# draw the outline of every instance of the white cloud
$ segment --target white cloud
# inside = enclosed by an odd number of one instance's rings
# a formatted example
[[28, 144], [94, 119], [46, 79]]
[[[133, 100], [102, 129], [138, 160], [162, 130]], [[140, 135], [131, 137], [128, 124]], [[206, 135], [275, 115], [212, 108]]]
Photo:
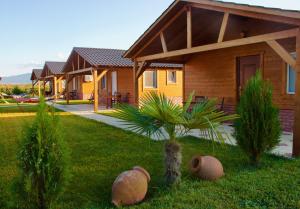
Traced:
[[62, 60], [66, 60], [67, 57], [66, 56], [63, 52], [58, 52], [56, 56], [57, 56], [58, 59]]

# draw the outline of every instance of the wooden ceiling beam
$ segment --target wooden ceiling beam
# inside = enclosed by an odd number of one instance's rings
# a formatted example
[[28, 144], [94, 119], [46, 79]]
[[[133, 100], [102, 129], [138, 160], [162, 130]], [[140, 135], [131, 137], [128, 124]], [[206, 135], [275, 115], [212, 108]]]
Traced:
[[166, 58], [179, 56], [196, 53], [214, 50], [232, 47], [240, 46], [264, 42], [272, 40], [276, 40], [281, 39], [295, 37], [299, 30], [299, 28], [294, 28], [296, 29], [291, 29], [283, 31], [271, 33], [260, 35], [244, 38], [217, 43], [210, 44], [201, 46], [193, 47], [189, 49], [183, 49], [171, 51], [164, 53], [162, 53], [140, 57], [136, 58], [136, 60], [140, 62], [145, 61], [149, 61], [162, 59]]
[[272, 15], [263, 13], [259, 13], [250, 11], [240, 10], [232, 8], [228, 8], [224, 7], [209, 5], [205, 5], [194, 3], [190, 3], [191, 7], [203, 9], [220, 12], [226, 13], [227, 12], [231, 14], [257, 19], [258, 19], [275, 22], [288, 24], [295, 25], [300, 25], [300, 20], [287, 17]]
[[162, 32], [172, 24], [182, 13], [186, 11], [186, 7], [183, 8], [167, 22], [156, 34], [139, 50], [138, 51], [133, 57], [136, 57], [138, 55], [155, 40], [160, 34]]
[[160, 35], [161, 42], [163, 50], [163, 52], [168, 52], [167, 46], [164, 34], [165, 33], [161, 32]]
[[221, 26], [218, 39], [218, 43], [223, 42], [224, 37], [226, 30], [228, 22], [229, 17], [229, 13], [227, 12], [225, 12], [224, 15]]
[[291, 56], [289, 52], [288, 52], [275, 40], [270, 40], [265, 42], [282, 58], [287, 64], [291, 65], [293, 69], [296, 69], [296, 60]]
[[187, 12], [187, 48], [192, 48], [192, 12], [191, 7], [188, 7]]

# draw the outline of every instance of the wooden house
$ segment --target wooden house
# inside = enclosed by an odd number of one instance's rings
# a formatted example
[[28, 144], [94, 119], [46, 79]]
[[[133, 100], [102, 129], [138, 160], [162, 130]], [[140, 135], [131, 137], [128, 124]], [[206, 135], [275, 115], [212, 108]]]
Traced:
[[33, 96], [34, 94], [34, 88], [37, 83], [38, 87], [38, 97], [42, 96], [41, 95], [41, 77], [43, 69], [33, 69], [32, 71], [31, 78], [30, 78], [32, 82], [32, 86]]
[[[67, 77], [68, 99], [90, 99], [95, 101], [95, 111], [97, 111], [98, 103], [110, 106], [117, 100], [121, 102], [135, 103], [133, 66], [133, 62], [129, 59], [122, 57], [124, 50], [112, 49], [90, 48], [86, 48], [74, 47], [63, 70]], [[141, 75], [139, 82], [139, 91], [137, 95], [139, 98], [147, 92], [152, 91], [156, 91], [164, 94], [178, 103], [182, 103], [182, 65], [178, 64], [154, 64], [148, 65], [146, 70]], [[96, 89], [97, 94], [94, 93], [94, 89]]]
[[46, 61], [41, 75], [41, 79], [43, 80], [44, 89], [45, 89], [45, 85], [49, 82], [50, 90], [49, 92], [45, 92], [43, 93], [47, 95], [45, 96], [50, 96], [54, 98], [55, 99], [57, 99], [59, 96], [64, 94], [65, 84], [65, 79], [63, 71], [63, 68], [65, 64], [65, 62], [52, 62]]
[[300, 12], [271, 8], [208, 0], [175, 0], [166, 10], [151, 26], [130, 48], [123, 56], [135, 61], [135, 72], [139, 72], [135, 79], [137, 80], [144, 69], [139, 66], [157, 62], [180, 63], [184, 65], [183, 70], [184, 100], [192, 91], [196, 91], [195, 98], [219, 98], [225, 110], [230, 112], [234, 111], [244, 86], [247, 81], [257, 70], [261, 71], [264, 78], [272, 83], [274, 87], [274, 102], [280, 109], [283, 128], [288, 131], [294, 130], [294, 139], [293, 154], [299, 156], [300, 152], [300, 83], [295, 79], [300, 77]]

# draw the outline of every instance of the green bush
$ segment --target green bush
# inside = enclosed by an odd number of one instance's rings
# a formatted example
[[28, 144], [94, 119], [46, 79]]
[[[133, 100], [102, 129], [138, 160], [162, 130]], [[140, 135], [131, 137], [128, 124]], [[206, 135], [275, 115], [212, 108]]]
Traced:
[[64, 143], [61, 127], [57, 116], [55, 116], [53, 110], [50, 114], [43, 98], [41, 100], [36, 118], [33, 124], [24, 128], [23, 138], [21, 146], [17, 156], [19, 163], [19, 168], [20, 174], [16, 180], [14, 187], [16, 195], [16, 199], [19, 200], [17, 207], [46, 209], [51, 207], [63, 190], [69, 178], [69, 167], [68, 152]]
[[20, 86], [14, 86], [12, 90], [12, 94], [17, 95], [19, 95], [25, 92], [25, 91], [20, 88], [18, 87]]
[[237, 110], [240, 117], [236, 120], [235, 127], [235, 134], [237, 142], [239, 146], [249, 157], [251, 162], [255, 164], [259, 163], [260, 158], [263, 153], [271, 150], [279, 143], [279, 139], [281, 134], [281, 127], [279, 117], [279, 110], [273, 105], [272, 100], [272, 87], [270, 83], [266, 81], [264, 81], [260, 72], [257, 72], [255, 76], [248, 81], [242, 94], [240, 100]]

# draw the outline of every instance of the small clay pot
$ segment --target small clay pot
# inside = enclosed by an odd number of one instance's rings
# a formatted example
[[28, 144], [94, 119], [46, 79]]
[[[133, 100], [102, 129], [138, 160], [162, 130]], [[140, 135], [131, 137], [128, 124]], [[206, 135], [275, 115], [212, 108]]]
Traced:
[[144, 199], [148, 189], [148, 184], [150, 180], [150, 176], [148, 172], [144, 169], [141, 167], [136, 166], [132, 170], [126, 171], [120, 174], [116, 179], [113, 184], [112, 189], [112, 203], [116, 206], [128, 205], [132, 205], [140, 202]]
[[197, 155], [199, 156], [194, 156], [190, 162], [190, 166], [189, 166], [191, 173], [200, 178], [205, 180], [209, 180], [211, 181], [216, 180], [223, 176], [224, 174], [223, 167], [220, 161], [214, 157], [210, 156], [201, 156]]

